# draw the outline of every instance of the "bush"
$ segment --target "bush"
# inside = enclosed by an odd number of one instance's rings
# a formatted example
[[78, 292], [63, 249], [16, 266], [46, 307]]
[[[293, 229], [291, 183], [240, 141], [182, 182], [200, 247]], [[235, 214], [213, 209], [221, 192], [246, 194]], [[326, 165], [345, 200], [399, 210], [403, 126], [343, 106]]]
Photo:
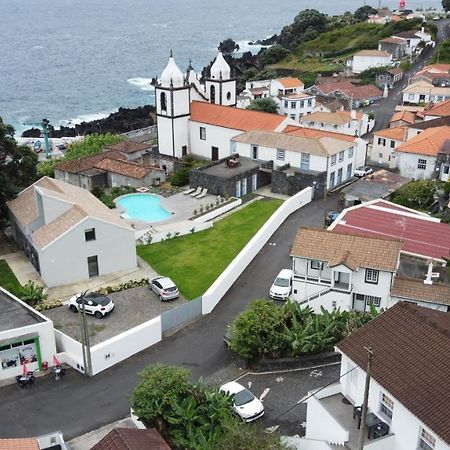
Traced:
[[35, 306], [43, 301], [47, 299], [47, 294], [43, 293], [44, 288], [38, 285], [30, 279], [22, 288], [20, 297], [22, 301], [26, 303], [31, 306]]
[[45, 300], [39, 303], [34, 308], [38, 311], [44, 311], [58, 307], [62, 306], [63, 305], [62, 301], [58, 299], [53, 299], [55, 300]]
[[186, 167], [181, 169], [180, 169], [175, 172], [174, 173], [171, 178], [170, 181], [173, 186], [184, 186], [188, 184], [189, 182], [189, 176], [190, 168]]
[[392, 197], [392, 202], [414, 209], [423, 209], [430, 205], [434, 200], [435, 185], [433, 181], [423, 180], [419, 180], [417, 181], [413, 181], [409, 183], [395, 192]]

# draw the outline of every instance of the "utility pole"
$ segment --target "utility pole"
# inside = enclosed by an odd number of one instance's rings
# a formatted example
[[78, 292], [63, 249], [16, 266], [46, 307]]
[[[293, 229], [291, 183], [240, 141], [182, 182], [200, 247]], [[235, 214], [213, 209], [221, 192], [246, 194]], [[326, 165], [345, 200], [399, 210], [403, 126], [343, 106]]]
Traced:
[[365, 388], [364, 393], [364, 397], [361, 414], [360, 430], [358, 444], [358, 450], [363, 450], [364, 444], [364, 438], [366, 430], [366, 422], [368, 406], [368, 400], [370, 383], [372, 363], [373, 359], [373, 352], [370, 347], [364, 347], [368, 354], [368, 360], [366, 372]]
[[84, 371], [86, 376], [92, 376], [92, 364], [91, 357], [90, 340], [88, 327], [86, 319], [85, 304], [85, 296], [88, 291], [81, 294], [81, 325], [82, 343]]

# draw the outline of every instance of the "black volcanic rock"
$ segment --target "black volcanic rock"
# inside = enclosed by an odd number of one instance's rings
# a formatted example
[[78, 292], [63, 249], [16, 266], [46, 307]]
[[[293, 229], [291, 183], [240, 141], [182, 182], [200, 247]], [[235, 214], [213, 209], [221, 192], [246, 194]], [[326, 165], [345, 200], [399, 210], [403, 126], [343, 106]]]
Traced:
[[220, 51], [224, 54], [230, 54], [234, 52], [234, 51], [238, 51], [240, 47], [239, 46], [235, 41], [230, 38], [229, 38], [219, 43], [218, 50]]

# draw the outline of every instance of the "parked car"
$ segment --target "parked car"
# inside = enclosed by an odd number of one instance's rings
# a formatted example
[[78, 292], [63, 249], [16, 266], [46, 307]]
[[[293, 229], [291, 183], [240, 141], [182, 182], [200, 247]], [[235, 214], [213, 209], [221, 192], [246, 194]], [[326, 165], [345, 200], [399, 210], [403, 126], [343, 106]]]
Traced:
[[261, 401], [254, 396], [250, 391], [240, 384], [234, 381], [221, 385], [220, 391], [232, 396], [232, 408], [237, 415], [245, 422], [250, 422], [261, 418], [264, 414], [264, 406]]
[[288, 269], [283, 269], [277, 276], [272, 285], [269, 293], [271, 298], [277, 300], [286, 300], [291, 293], [292, 289], [292, 280], [293, 274], [292, 270]]
[[336, 220], [340, 213], [336, 211], [330, 211], [325, 218], [325, 225], [328, 226], [329, 226]]
[[[96, 318], [100, 319], [104, 317], [113, 310], [115, 306], [112, 300], [108, 297], [104, 295], [93, 293], [89, 293], [85, 295], [84, 308], [86, 313], [94, 315]], [[70, 299], [68, 305], [69, 309], [73, 312], [77, 312], [82, 311], [82, 294], [77, 294]]]
[[367, 167], [361, 167], [357, 169], [356, 168], [353, 175], [359, 178], [360, 178], [364, 177], [373, 173], [373, 169], [371, 167], [365, 166]]
[[169, 300], [174, 299], [179, 297], [179, 291], [177, 287], [173, 281], [168, 277], [159, 276], [149, 280], [149, 286], [159, 297], [161, 301]]

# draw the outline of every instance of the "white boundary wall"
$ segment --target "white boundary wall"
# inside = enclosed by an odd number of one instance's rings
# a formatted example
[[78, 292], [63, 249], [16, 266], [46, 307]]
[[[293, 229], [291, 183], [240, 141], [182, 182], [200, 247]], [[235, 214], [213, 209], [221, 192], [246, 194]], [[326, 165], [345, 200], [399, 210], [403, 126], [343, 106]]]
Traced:
[[196, 223], [203, 223], [211, 220], [229, 211], [242, 204], [242, 200], [240, 199], [236, 199], [235, 201], [228, 203], [227, 204], [197, 218], [196, 218], [192, 220]]
[[207, 314], [211, 312], [232, 285], [261, 249], [272, 235], [286, 219], [291, 214], [312, 201], [313, 189], [309, 186], [284, 202], [246, 245], [230, 264], [205, 293], [202, 297], [202, 313]]
[[58, 330], [54, 328], [56, 347], [59, 353], [57, 355], [61, 363], [65, 363], [77, 370], [84, 373], [83, 362], [83, 358], [82, 347], [81, 343], [72, 338]]

